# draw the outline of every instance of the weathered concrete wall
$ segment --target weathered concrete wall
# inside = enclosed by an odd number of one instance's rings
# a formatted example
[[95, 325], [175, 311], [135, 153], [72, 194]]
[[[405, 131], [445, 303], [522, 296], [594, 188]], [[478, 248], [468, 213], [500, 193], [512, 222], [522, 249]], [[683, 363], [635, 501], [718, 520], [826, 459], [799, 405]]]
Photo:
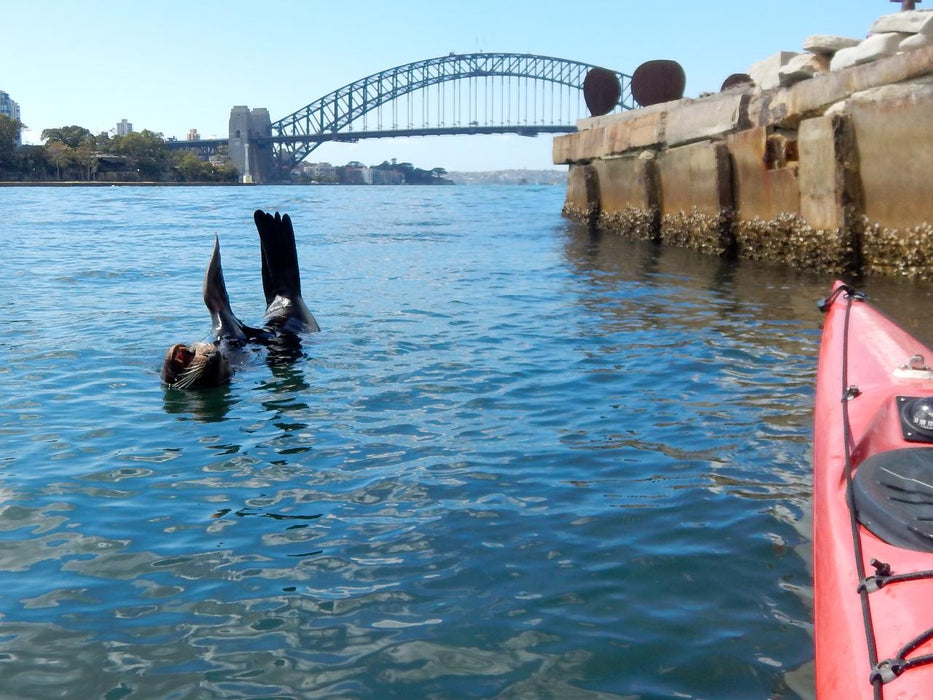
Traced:
[[[554, 138], [553, 160], [570, 165], [566, 213], [607, 229], [712, 253], [779, 261], [807, 268], [933, 277], [933, 45], [911, 50], [769, 90], [744, 88], [696, 100], [688, 99], [581, 121], [577, 133]], [[819, 68], [829, 59], [814, 62]]]
[[933, 75], [910, 82], [878, 88], [855, 94], [849, 101], [848, 106], [858, 148], [860, 179], [864, 195], [864, 216], [867, 225], [862, 237], [862, 253], [865, 271], [888, 274], [933, 277], [933, 175]]
[[726, 143], [734, 163], [734, 176], [733, 185], [736, 196], [737, 221], [751, 221], [757, 219], [772, 219], [782, 214], [798, 214], [800, 200], [797, 168], [798, 160], [795, 154], [789, 151], [796, 148], [795, 139], [779, 134], [769, 134], [765, 127], [757, 127], [728, 135]]
[[585, 165], [571, 169], [568, 175], [568, 183], [564, 211], [567, 215], [577, 219], [584, 220], [593, 226], [600, 214], [600, 195], [595, 167], [591, 165]]
[[595, 223], [630, 237], [648, 240], [660, 240], [660, 211], [658, 173], [655, 152], [646, 150], [626, 156], [602, 159], [594, 163], [594, 175], [599, 182], [619, 183], [608, 187], [604, 193], [600, 189], [599, 217]]
[[870, 220], [890, 227], [907, 228], [925, 220], [933, 222], [930, 210], [933, 199], [933, 91], [933, 76], [906, 84], [892, 85], [856, 94], [849, 101], [847, 110], [851, 116], [859, 153], [861, 179], [865, 192], [864, 213]]
[[803, 120], [798, 130], [800, 216], [816, 229], [833, 230], [844, 227], [846, 223], [843, 207], [845, 181], [846, 153], [841, 150], [846, 146], [837, 132], [844, 127], [842, 118], [828, 116]]
[[703, 141], [668, 149], [658, 154], [661, 212], [661, 242], [691, 248], [714, 254], [722, 254], [732, 249], [734, 241], [729, 228], [732, 207], [731, 166], [727, 149], [723, 143]]

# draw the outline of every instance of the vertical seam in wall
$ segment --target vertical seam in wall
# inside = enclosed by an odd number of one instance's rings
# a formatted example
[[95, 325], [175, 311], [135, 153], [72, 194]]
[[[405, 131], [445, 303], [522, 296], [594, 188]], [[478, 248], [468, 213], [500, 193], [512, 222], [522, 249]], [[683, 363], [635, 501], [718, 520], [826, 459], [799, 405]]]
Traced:
[[644, 173], [649, 217], [647, 234], [650, 240], [658, 243], [661, 239], [661, 215], [663, 200], [663, 194], [661, 189], [659, 168], [655, 156], [644, 160]]
[[587, 205], [585, 214], [585, 218], [587, 226], [592, 229], [597, 228], [602, 210], [599, 176], [597, 169], [591, 163], [584, 167], [584, 179], [586, 194], [586, 201]]
[[850, 247], [850, 252], [843, 264], [852, 272], [857, 273], [863, 272], [864, 262], [864, 242], [865, 212], [863, 191], [860, 176], [858, 145], [852, 120], [849, 115], [835, 115], [832, 122], [833, 143], [834, 155], [836, 159], [837, 175], [840, 179], [843, 234]]
[[724, 256], [731, 259], [737, 257], [738, 243], [735, 227], [735, 196], [734, 169], [731, 151], [725, 143], [717, 143], [715, 147], [715, 154], [716, 168], [718, 179], [718, 192], [719, 206], [718, 225], [720, 242]]

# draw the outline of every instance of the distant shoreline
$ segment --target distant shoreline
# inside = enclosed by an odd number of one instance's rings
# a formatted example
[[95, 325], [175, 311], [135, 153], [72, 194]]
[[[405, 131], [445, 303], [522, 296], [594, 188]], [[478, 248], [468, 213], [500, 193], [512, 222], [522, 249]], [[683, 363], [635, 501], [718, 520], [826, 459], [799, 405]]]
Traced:
[[[94, 188], [107, 187], [253, 187], [276, 186], [303, 187], [343, 187], [356, 188], [411, 187], [431, 187], [427, 184], [419, 185], [404, 184], [400, 185], [350, 185], [328, 184], [288, 183], [270, 183], [266, 184], [254, 183], [222, 182], [189, 182], [121, 181], [108, 182], [104, 181], [0, 181], [0, 187], [90, 187]], [[552, 186], [563, 185], [563, 182], [516, 182], [512, 181], [500, 182], [485, 181], [481, 182], [462, 182], [452, 181], [451, 186], [474, 186], [478, 185], [501, 186], [530, 186], [541, 185]]]
[[142, 186], [146, 187], [161, 186], [171, 187], [190, 186], [202, 187], [231, 186], [256, 186], [252, 183], [220, 182], [167, 182], [145, 181], [0, 181], [0, 187], [77, 187]]

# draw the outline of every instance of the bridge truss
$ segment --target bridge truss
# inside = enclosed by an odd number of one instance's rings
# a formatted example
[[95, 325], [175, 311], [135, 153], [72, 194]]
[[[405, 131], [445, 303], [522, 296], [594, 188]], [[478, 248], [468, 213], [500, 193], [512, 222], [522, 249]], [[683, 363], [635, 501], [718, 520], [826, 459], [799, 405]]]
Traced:
[[[514, 133], [528, 135], [574, 131], [576, 120], [587, 115], [582, 92], [584, 78], [593, 65], [557, 58], [529, 54], [499, 53], [452, 54], [448, 56], [422, 60], [375, 73], [340, 88], [272, 124], [272, 143], [278, 164], [286, 171], [304, 159], [324, 141], [437, 134]], [[634, 108], [629, 75], [617, 73], [622, 90], [617, 110]]]

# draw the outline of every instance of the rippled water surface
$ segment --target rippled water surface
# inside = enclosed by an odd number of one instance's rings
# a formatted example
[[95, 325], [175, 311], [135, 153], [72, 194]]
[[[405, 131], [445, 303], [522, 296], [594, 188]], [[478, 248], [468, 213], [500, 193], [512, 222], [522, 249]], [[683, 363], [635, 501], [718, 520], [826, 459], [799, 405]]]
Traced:
[[[188, 698], [203, 697], [805, 698], [812, 695], [809, 530], [811, 401], [820, 321], [815, 305], [832, 278], [721, 260], [590, 233], [560, 217], [563, 188], [11, 188], [0, 190], [0, 349], [0, 695], [24, 697]], [[168, 344], [205, 338], [211, 325], [200, 297], [203, 272], [217, 233], [233, 307], [245, 321], [259, 323], [263, 311], [258, 241], [250, 215], [258, 207], [289, 212], [295, 221], [305, 296], [323, 331], [303, 340], [303, 356], [289, 366], [270, 363], [261, 351], [251, 352], [229, 387], [189, 395], [162, 390], [157, 368]], [[907, 300], [901, 318], [922, 330], [929, 296], [916, 285], [886, 284], [879, 293]]]

